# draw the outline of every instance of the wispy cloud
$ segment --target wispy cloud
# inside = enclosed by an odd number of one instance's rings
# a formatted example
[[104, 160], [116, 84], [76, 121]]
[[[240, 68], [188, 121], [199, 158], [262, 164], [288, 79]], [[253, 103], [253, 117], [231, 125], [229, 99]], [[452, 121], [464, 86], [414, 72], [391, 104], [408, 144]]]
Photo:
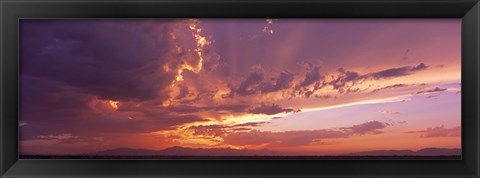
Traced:
[[391, 110], [383, 110], [379, 111], [379, 113], [387, 115], [393, 115], [400, 114], [400, 112]]
[[224, 137], [225, 143], [236, 145], [249, 145], [272, 144], [282, 146], [292, 146], [309, 144], [311, 143], [320, 141], [322, 139], [340, 138], [344, 138], [355, 135], [374, 134], [379, 134], [383, 132], [380, 130], [388, 126], [387, 124], [377, 121], [369, 121], [364, 123], [348, 127], [344, 127], [337, 129], [308, 130], [300, 131], [292, 131], [278, 132], [264, 131], [254, 130], [247, 132], [238, 132], [229, 134]]
[[66, 140], [71, 139], [78, 138], [78, 136], [75, 136], [69, 133], [63, 133], [65, 134], [53, 135], [41, 135], [36, 138], [45, 139], [49, 139]]
[[461, 127], [459, 126], [451, 128], [446, 128], [442, 123], [441, 125], [433, 127], [431, 127], [421, 130], [411, 131], [405, 132], [407, 133], [416, 134], [420, 134], [420, 137], [459, 137], [461, 134]]
[[416, 94], [428, 94], [433, 93], [446, 91], [448, 89], [446, 88], [441, 88], [437, 87], [433, 89], [420, 91], [416, 92]]
[[367, 76], [371, 77], [375, 79], [389, 78], [396, 77], [404, 76], [409, 75], [415, 72], [425, 70], [428, 68], [424, 63], [420, 63], [419, 65], [415, 66], [408, 66], [397, 68], [393, 68], [380, 71], [368, 74]]
[[294, 110], [296, 109], [288, 108], [283, 108], [276, 104], [272, 104], [270, 105], [263, 103], [261, 103], [260, 106], [254, 108], [248, 111], [251, 113], [256, 114], [264, 114], [271, 115], [280, 113], [285, 112], [300, 112], [300, 109]]

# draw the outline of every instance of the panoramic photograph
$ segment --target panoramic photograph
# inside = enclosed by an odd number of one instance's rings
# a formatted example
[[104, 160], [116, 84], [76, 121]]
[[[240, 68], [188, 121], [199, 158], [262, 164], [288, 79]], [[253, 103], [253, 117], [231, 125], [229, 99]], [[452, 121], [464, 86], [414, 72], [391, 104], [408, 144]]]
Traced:
[[461, 19], [19, 19], [19, 159], [25, 159], [373, 159], [461, 159]]

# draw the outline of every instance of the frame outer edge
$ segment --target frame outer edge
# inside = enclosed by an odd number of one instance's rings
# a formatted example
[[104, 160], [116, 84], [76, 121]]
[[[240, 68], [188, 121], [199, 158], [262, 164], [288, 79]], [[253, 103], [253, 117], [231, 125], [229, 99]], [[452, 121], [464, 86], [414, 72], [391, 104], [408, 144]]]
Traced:
[[[468, 16], [470, 18], [469, 21], [470, 23], [475, 22], [472, 26], [469, 26], [469, 28], [473, 28], [474, 32], [475, 33], [471, 33], [471, 38], [473, 38], [470, 43], [471, 45], [473, 42], [473, 49], [469, 49], [468, 53], [472, 55], [472, 57], [475, 61], [475, 69], [473, 75], [477, 81], [475, 87], [477, 90], [475, 97], [475, 106], [477, 106], [475, 114], [475, 118], [471, 118], [476, 121], [475, 125], [476, 129], [475, 135], [479, 140], [480, 136], [480, 109], [478, 108], [480, 103], [480, 94], [477, 92], [480, 88], [480, 51], [479, 53], [480, 47], [480, 1], [477, 0], [476, 4], [467, 12], [464, 18]], [[472, 178], [480, 178], [480, 142], [478, 139], [475, 144], [476, 150], [475, 149], [476, 156], [473, 167], [471, 167], [474, 175]], [[463, 28], [466, 28], [462, 21], [462, 33], [464, 32]], [[464, 52], [462, 51], [462, 58], [464, 57], [463, 54]], [[467, 39], [462, 38], [462, 42], [463, 41]], [[462, 76], [463, 79], [466, 76]], [[462, 48], [462, 50], [467, 48]], [[462, 125], [464, 123], [462, 120]], [[470, 178], [470, 176], [467, 177]]]
[[8, 6], [16, 3], [8, 0], [0, 0], [0, 177], [12, 177], [7, 175], [9, 170], [14, 166], [18, 159], [18, 155], [13, 155], [9, 152], [16, 149], [11, 148], [14, 147], [18, 148], [18, 137], [14, 139], [17, 141], [13, 146], [12, 143], [12, 138], [7, 137], [13, 134], [18, 135], [18, 132], [12, 133], [12, 129], [16, 126], [19, 127], [16, 120], [13, 125], [10, 121], [12, 118], [7, 111], [13, 106], [7, 104], [9, 97], [10, 92], [14, 90], [7, 90], [8, 82], [12, 80], [9, 76], [11, 72], [10, 68], [12, 63], [6, 60], [10, 58], [8, 51], [11, 51], [12, 45], [5, 45], [11, 37], [7, 35], [8, 30], [4, 29], [9, 23], [9, 18], [16, 15], [14, 10], [8, 8]]
[[[480, 79], [480, 71], [479, 73], [480, 67], [480, 52], [478, 48], [480, 47], [480, 3], [478, 0], [476, 4], [474, 7], [476, 11], [476, 15], [475, 17], [477, 30], [475, 34], [476, 36], [476, 44], [477, 50], [476, 48], [475, 53], [477, 61], [477, 80]], [[475, 172], [476, 176], [480, 176], [480, 141], [477, 140], [477, 164]], [[480, 137], [480, 109], [477, 108], [477, 118], [475, 118], [477, 121], [477, 139], [479, 139]], [[477, 101], [477, 105], [478, 107], [478, 102], [480, 102], [480, 95], [478, 95], [478, 90], [477, 92], [477, 96], [476, 101]], [[480, 83], [478, 80], [477, 83], [477, 90], [480, 89]]]
[[[2, 148], [6, 147], [4, 137], [9, 134], [5, 134], [6, 128], [4, 119], [6, 119], [4, 111], [6, 102], [3, 87], [5, 87], [5, 77], [7, 77], [5, 74], [5, 69], [8, 67], [3, 65], [5, 62], [5, 49], [8, 48], [2, 44], [4, 40], [0, 40], [0, 104], [0, 177], [3, 177], [12, 165], [7, 165], [4, 159], [6, 155], [5, 149]], [[479, 24], [480, 16], [480, 3], [477, 2], [471, 10], [475, 19], [477, 23], [475, 25], [476, 31], [472, 40], [475, 44], [475, 47], [479, 47], [480, 43], [480, 22]], [[3, 33], [3, 29], [5, 22], [5, 16], [4, 5], [12, 1], [6, 0], [0, 0], [0, 39], [1, 39], [7, 35]], [[480, 176], [480, 151], [478, 148], [480, 148], [480, 142], [477, 141], [476, 146], [477, 146], [477, 151], [476, 165], [473, 167], [475, 176]], [[476, 65], [477, 69], [474, 74], [475, 76], [480, 77], [480, 71], [479, 73], [480, 65], [480, 54], [479, 49], [475, 49], [477, 50], [471, 51], [475, 57], [476, 61]], [[477, 109], [476, 112], [477, 117], [476, 120], [476, 127], [480, 128], [480, 123], [479, 119], [480, 114], [480, 110]], [[477, 94], [475, 97], [476, 103], [480, 102], [480, 95]], [[477, 137], [480, 136], [480, 130], [477, 128], [476, 133]], [[476, 87], [479, 88], [480, 84], [477, 80]]]
[[[480, 54], [479, 50], [480, 40], [480, 3], [478, 0], [462, 18], [462, 75], [462, 155], [466, 153], [472, 154], [473, 153], [475, 157], [466, 157], [462, 156], [464, 161], [468, 167], [472, 175], [465, 176], [469, 178], [480, 178], [480, 143], [478, 139], [480, 138], [480, 112], [479, 108], [480, 98], [479, 92], [480, 86]], [[465, 116], [464, 113], [467, 109], [474, 114], [473, 115]], [[468, 133], [475, 138], [466, 138], [466, 133]], [[470, 97], [468, 99], [463, 93], [468, 93]], [[473, 67], [467, 67], [465, 64], [473, 65]], [[463, 103], [468, 100], [474, 103]], [[475, 139], [475, 144], [470, 142]], [[468, 59], [468, 63], [463, 59]], [[469, 131], [465, 131], [467, 126]], [[471, 76], [467, 79], [465, 76]], [[467, 125], [467, 117], [469, 121]]]
[[[4, 148], [4, 142], [3, 138], [4, 138], [3, 130], [4, 125], [3, 120], [4, 122], [3, 109], [3, 85], [4, 87], [3, 81], [3, 68], [2, 71], [0, 71], [0, 178], [6, 172], [4, 169], [4, 159], [1, 159], [2, 158], [4, 157], [4, 151], [3, 146]], [[4, 16], [3, 5], [4, 1], [0, 0], [0, 38], [3, 38]], [[0, 66], [4, 67], [3, 63], [4, 59], [3, 50], [3, 41], [5, 40], [0, 40]]]

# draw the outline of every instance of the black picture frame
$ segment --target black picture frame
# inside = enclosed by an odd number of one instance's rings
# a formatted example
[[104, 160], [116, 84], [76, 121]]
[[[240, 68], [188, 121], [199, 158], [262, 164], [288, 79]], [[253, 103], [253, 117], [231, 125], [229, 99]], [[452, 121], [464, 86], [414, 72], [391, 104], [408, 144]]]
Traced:
[[[115, 0], [111, 1], [101, 0], [0, 0], [1, 35], [0, 112], [0, 177], [91, 177], [120, 176], [131, 177], [135, 176], [176, 177], [349, 177], [478, 177], [480, 173], [480, 139], [479, 96], [480, 4], [478, 0], [290, 0], [283, 1], [277, 0], [142, 0]], [[19, 18], [462, 18], [462, 152], [462, 160], [18, 160], [18, 22]]]

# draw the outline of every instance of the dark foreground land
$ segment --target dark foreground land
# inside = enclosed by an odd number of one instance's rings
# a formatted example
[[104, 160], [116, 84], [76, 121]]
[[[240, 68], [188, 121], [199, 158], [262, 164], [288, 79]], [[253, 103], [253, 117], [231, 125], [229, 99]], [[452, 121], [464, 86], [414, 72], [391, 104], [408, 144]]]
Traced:
[[172, 159], [177, 160], [186, 159], [221, 160], [287, 160], [461, 160], [461, 155], [431, 156], [105, 156], [83, 155], [20, 155], [19, 158], [22, 159], [160, 159], [158, 160]]

